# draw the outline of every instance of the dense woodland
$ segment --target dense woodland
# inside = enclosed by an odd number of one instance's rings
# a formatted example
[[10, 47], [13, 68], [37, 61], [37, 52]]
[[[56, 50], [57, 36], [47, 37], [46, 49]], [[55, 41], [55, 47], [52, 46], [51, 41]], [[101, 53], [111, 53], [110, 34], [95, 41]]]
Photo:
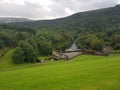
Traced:
[[39, 56], [44, 55], [51, 55], [53, 50], [62, 50], [64, 51], [67, 47], [71, 45], [74, 39], [73, 34], [73, 33], [68, 31], [62, 30], [52, 31], [54, 30], [39, 30], [34, 28], [28, 27], [18, 27], [10, 25], [3, 25], [3, 23], [0, 27], [1, 28], [0, 33], [0, 49], [8, 47], [11, 48], [15, 48], [15, 51], [12, 58], [15, 63], [32, 62], [36, 62], [36, 60]]
[[[119, 9], [120, 11], [120, 7], [118, 4], [117, 6], [109, 8], [91, 11], [88, 12], [78, 13], [68, 17], [54, 20], [44, 21], [34, 21], [18, 23], [0, 24], [0, 48], [1, 50], [5, 48], [15, 48], [15, 50], [13, 56], [12, 56], [14, 63], [19, 64], [19, 63], [30, 62], [36, 62], [36, 60], [39, 56], [44, 55], [51, 55], [53, 50], [60, 50], [64, 51], [67, 48], [75, 41], [76, 41], [76, 43], [80, 49], [88, 49], [96, 51], [102, 52], [104, 47], [109, 46], [113, 48], [113, 50], [120, 50], [120, 14]], [[2, 52], [1, 56], [5, 54], [3, 53]]]

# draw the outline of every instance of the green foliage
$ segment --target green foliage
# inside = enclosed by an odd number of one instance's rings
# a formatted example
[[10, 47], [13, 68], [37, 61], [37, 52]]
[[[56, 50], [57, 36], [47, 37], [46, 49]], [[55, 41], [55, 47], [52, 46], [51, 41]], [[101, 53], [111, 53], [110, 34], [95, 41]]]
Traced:
[[53, 34], [52, 40], [52, 44], [55, 49], [65, 50], [68, 46], [70, 46], [73, 41], [73, 36], [70, 32], [63, 30], [59, 30], [59, 31]]
[[117, 43], [114, 47], [115, 50], [120, 50], [120, 43]]
[[102, 51], [104, 46], [104, 41], [103, 40], [98, 38], [96, 35], [92, 34], [88, 34], [84, 35], [85, 34], [81, 35], [81, 33], [78, 37], [77, 41], [76, 41], [79, 48], [82, 49], [90, 49], [98, 51]]
[[35, 52], [33, 47], [28, 43], [25, 41], [21, 41], [18, 46], [21, 47], [24, 53], [25, 58], [24, 61], [25, 62], [36, 62], [36, 57], [37, 59], [36, 55], [36, 52]]
[[3, 44], [7, 47], [7, 46], [10, 47], [14, 46], [15, 42], [13, 38], [12, 39], [12, 35], [11, 37], [10, 34], [8, 32], [2, 31], [0, 33], [0, 39], [1, 39]]
[[116, 34], [112, 36], [112, 42], [111, 40], [112, 44], [112, 47], [113, 45], [114, 49], [120, 49], [119, 46], [120, 48], [119, 44], [120, 46], [120, 33], [119, 35], [117, 34]]
[[[45, 47], [49, 47], [49, 49], [51, 49], [50, 47], [52, 47], [52, 49], [55, 49], [65, 50], [67, 46], [68, 47], [73, 41], [73, 37], [72, 33], [64, 30], [60, 30], [56, 31], [52, 32], [54, 31], [46, 31], [40, 32], [36, 34], [36, 39], [39, 45], [38, 48], [39, 46], [44, 48]], [[42, 46], [45, 44], [49, 46]], [[40, 43], [43, 44], [43, 45], [40, 45]]]
[[30, 44], [33, 48], [35, 53], [36, 53], [36, 57], [39, 56], [38, 46], [36, 40], [32, 38], [28, 39], [25, 41]]
[[52, 54], [52, 47], [51, 43], [46, 41], [46, 40], [42, 41], [38, 41], [38, 48], [40, 55], [48, 55]]
[[2, 40], [0, 38], [0, 49], [4, 47]]
[[102, 51], [103, 51], [104, 43], [104, 41], [103, 40], [95, 39], [96, 40], [92, 40], [91, 43], [91, 47], [93, 50]]
[[18, 41], [19, 43], [19, 41], [29, 39], [27, 38], [32, 37], [32, 35], [26, 32], [17, 32], [16, 34], [16, 38]]
[[20, 64], [24, 62], [25, 57], [24, 52], [20, 47], [16, 47], [14, 52], [12, 56], [12, 59], [15, 64]]
[[11, 29], [9, 30], [15, 31], [13, 30], [20, 32], [26, 32], [31, 34], [35, 34], [36, 32], [36, 30], [34, 28], [30, 27], [17, 25], [11, 24], [0, 24], [0, 28], [4, 30]]
[[23, 32], [29, 32], [27, 33], [35, 34], [36, 32], [37, 31], [33, 28], [29, 27], [18, 26], [20, 27], [17, 26], [16, 30]]

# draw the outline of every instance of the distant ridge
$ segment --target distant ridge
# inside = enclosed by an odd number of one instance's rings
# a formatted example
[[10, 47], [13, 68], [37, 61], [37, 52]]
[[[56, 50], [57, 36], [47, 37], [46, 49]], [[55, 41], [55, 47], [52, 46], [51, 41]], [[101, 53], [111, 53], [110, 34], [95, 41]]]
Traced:
[[0, 17], [0, 23], [5, 23], [18, 22], [24, 22], [33, 21], [31, 19], [25, 18], [20, 18], [8, 17]]

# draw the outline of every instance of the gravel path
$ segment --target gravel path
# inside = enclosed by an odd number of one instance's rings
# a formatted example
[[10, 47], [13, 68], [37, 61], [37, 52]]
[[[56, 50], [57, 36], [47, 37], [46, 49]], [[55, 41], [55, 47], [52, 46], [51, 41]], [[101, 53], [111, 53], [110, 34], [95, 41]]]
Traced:
[[70, 59], [83, 53], [81, 52], [70, 52], [68, 53], [63, 53], [63, 54], [68, 56], [68, 59]]

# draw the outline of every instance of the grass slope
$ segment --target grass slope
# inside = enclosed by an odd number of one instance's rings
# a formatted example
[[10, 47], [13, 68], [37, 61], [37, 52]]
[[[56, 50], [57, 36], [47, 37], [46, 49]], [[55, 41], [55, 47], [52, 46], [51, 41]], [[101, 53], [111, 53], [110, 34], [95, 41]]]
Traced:
[[14, 51], [14, 49], [10, 49], [4, 56], [0, 58], [0, 69], [4, 68], [8, 68], [14, 65], [12, 62], [11, 58], [12, 54]]
[[41, 64], [38, 63], [36, 64], [30, 63], [18, 64], [14, 64], [12, 61], [12, 58], [11, 58], [14, 51], [14, 49], [12, 49], [8, 50], [8, 51], [4, 56], [0, 57], [0, 71], [12, 70], [24, 68], [33, 66], [37, 66]]
[[120, 67], [120, 55], [115, 55], [107, 57], [93, 56], [85, 55], [81, 55], [81, 56], [74, 58], [72, 61], [55, 63], [54, 62], [50, 64], [43, 65], [36, 67], [24, 68], [16, 70], [3, 72], [0, 72], [0, 90], [120, 90], [120, 71], [119, 73]]

